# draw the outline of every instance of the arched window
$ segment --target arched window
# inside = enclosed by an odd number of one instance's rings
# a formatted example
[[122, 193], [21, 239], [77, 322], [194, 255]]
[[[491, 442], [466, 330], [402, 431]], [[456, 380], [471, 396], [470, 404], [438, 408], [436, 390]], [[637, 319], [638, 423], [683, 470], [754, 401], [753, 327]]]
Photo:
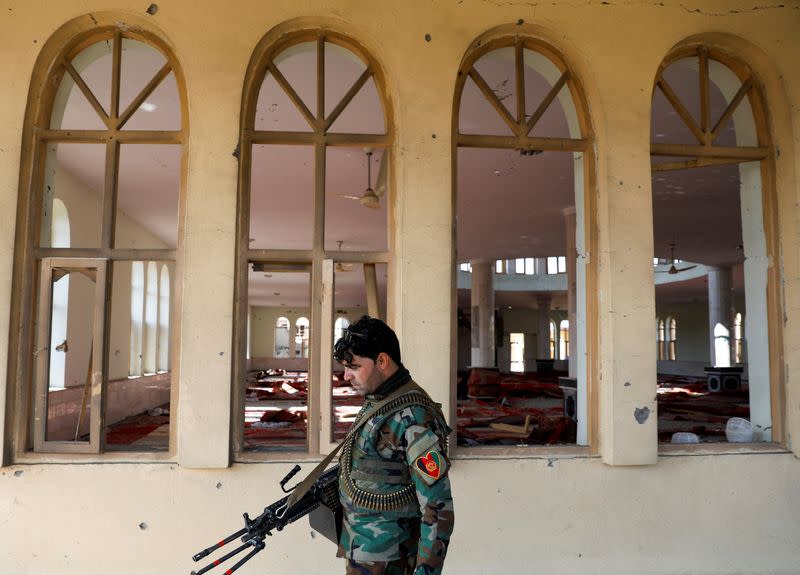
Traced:
[[[19, 425], [22, 435], [16, 444], [44, 452], [62, 451], [95, 453], [114, 448], [114, 440], [103, 443], [100, 438], [117, 420], [142, 411], [142, 402], [108, 401], [128, 375], [143, 373], [140, 356], [145, 352], [136, 293], [143, 307], [146, 282], [140, 267], [144, 261], [174, 262], [178, 247], [182, 145], [186, 135], [184, 85], [180, 69], [167, 44], [145, 26], [129, 26], [120, 16], [109, 13], [76, 19], [64, 25], [46, 42], [32, 76], [25, 122], [30, 141], [23, 144], [23, 162], [30, 177], [20, 189], [20, 204], [25, 210], [19, 224], [32, 241], [18, 244], [22, 274], [39, 280], [14, 309], [22, 323], [33, 324], [29, 309], [38, 317], [36, 337], [18, 340], [12, 363], [22, 385], [33, 386], [23, 396], [33, 398], [32, 425]], [[50, 353], [38, 354], [32, 367], [27, 367], [35, 349], [47, 348], [53, 336], [64, 336], [62, 284], [68, 282], [66, 336], [53, 350], [63, 354], [63, 368], [56, 366], [62, 360], [54, 356], [53, 374], [68, 387], [79, 387], [82, 391], [58, 409], [49, 409]], [[60, 209], [71, 216], [67, 242], [58, 232]], [[159, 405], [170, 397], [168, 388], [152, 395]], [[113, 402], [115, 415], [102, 411]]]
[[169, 371], [170, 324], [170, 277], [168, 265], [162, 265], [160, 273], [159, 290], [158, 323], [158, 352], [157, 371], [162, 372]]
[[559, 355], [561, 359], [569, 359], [569, 343], [570, 337], [569, 324], [569, 320], [562, 320], [559, 325]]
[[[779, 280], [767, 262], [774, 261], [771, 224], [777, 222], [770, 179], [761, 176], [771, 172], [776, 152], [773, 148], [761, 86], [752, 70], [729, 51], [695, 41], [676, 48], [664, 59], [655, 77], [651, 116], [651, 161], [655, 259], [669, 263], [669, 269], [655, 269], [656, 305], [684, 306], [694, 317], [681, 318], [686, 326], [706, 325], [707, 344], [694, 346], [692, 353], [705, 348], [698, 359], [714, 367], [731, 369], [731, 355], [736, 362], [737, 352], [733, 307], [735, 301], [744, 301], [746, 309], [757, 310], [749, 319], [749, 377], [750, 417], [753, 424], [765, 430], [764, 441], [771, 441], [772, 414], [782, 411], [773, 405], [776, 374], [770, 371], [777, 363], [769, 346], [769, 323], [780, 329], [779, 298], [767, 298]], [[675, 359], [676, 324], [668, 324], [669, 359]], [[718, 415], [735, 416], [735, 410], [724, 411], [724, 405]]]
[[[69, 291], [69, 276], [68, 274], [53, 283], [52, 300], [52, 320], [50, 341], [49, 388], [65, 388], [66, 371], [66, 357], [68, 350], [67, 336]], [[70, 225], [68, 213], [65, 204], [57, 198], [53, 203], [52, 210], [51, 243], [52, 247], [68, 248], [70, 244]]]
[[664, 320], [658, 319], [657, 322], [657, 351], [659, 360], [665, 360], [665, 324]]
[[[387, 274], [379, 273], [389, 261], [390, 146], [393, 140], [389, 100], [385, 97], [383, 73], [376, 61], [356, 42], [344, 35], [323, 29], [316, 29], [266, 36], [255, 49], [245, 79], [240, 135], [238, 259], [234, 337], [237, 343], [244, 338], [248, 306], [287, 308], [306, 315], [302, 324], [297, 321], [293, 359], [309, 358], [307, 362], [292, 362], [291, 366], [307, 372], [310, 396], [322, 388], [325, 400], [307, 403], [313, 411], [327, 405], [331, 387], [332, 346], [320, 344], [334, 334], [334, 309], [323, 302], [323, 291], [334, 286], [343, 297], [365, 292], [369, 315], [380, 316], [379, 294], [386, 292]], [[245, 436], [247, 404], [244, 386], [239, 386], [243, 391], [235, 400], [236, 419], [242, 422], [234, 438], [234, 452], [303, 446], [299, 440], [291, 443], [263, 432], [257, 440]], [[330, 414], [308, 413], [304, 406], [298, 413], [305, 423], [303, 443], [314, 452], [320, 443], [331, 443]], [[236, 382], [245, 381], [247, 364], [243, 353], [238, 354], [233, 368]], [[364, 273], [338, 273], [358, 269]], [[235, 343], [235, 349], [244, 350], [245, 346]]]
[[295, 357], [302, 358], [308, 358], [309, 350], [309, 321], [306, 317], [301, 317], [296, 321], [295, 342]]
[[672, 361], [676, 360], [677, 331], [677, 322], [674, 317], [670, 317], [667, 321], [668, 327], [668, 355], [667, 359]]
[[274, 358], [290, 358], [290, 323], [288, 318], [281, 316], [276, 321], [274, 333]]
[[350, 325], [350, 321], [345, 317], [341, 316], [336, 319], [334, 326], [334, 342], [338, 341], [343, 335], [345, 329]]
[[[561, 293], [552, 294], [567, 301], [567, 321], [575, 325], [591, 325], [585, 315], [597, 313], [592, 294], [588, 293], [585, 278], [592, 276], [586, 260], [577, 258], [577, 253], [590, 249], [593, 193], [586, 187], [593, 169], [592, 158], [593, 136], [588, 112], [579, 79], [556, 48], [537, 39], [518, 34], [498, 36], [492, 33], [473, 42], [458, 70], [454, 102], [455, 186], [456, 250], [461, 261], [507, 262], [505, 271], [534, 272], [534, 260], [541, 260], [540, 273], [567, 274]], [[578, 406], [577, 443], [589, 444], [587, 378], [590, 361], [586, 361], [586, 333], [576, 334], [572, 352], [554, 337], [552, 356], [564, 359], [575, 356], [568, 364], [569, 375], [577, 380]], [[501, 290], [488, 289], [488, 270], [478, 274], [474, 264], [469, 294], [458, 295], [458, 302], [470, 302], [472, 310], [504, 308], [512, 303]], [[495, 337], [474, 338], [470, 361], [473, 367], [495, 368]], [[492, 313], [473, 314], [473, 333], [491, 333]], [[466, 316], [471, 310], [463, 307], [459, 311]], [[563, 285], [553, 277], [552, 286]], [[464, 438], [463, 445], [474, 443]], [[559, 175], [550, 179], [545, 173]]]
[[558, 334], [556, 324], [552, 319], [549, 323], [550, 327], [549, 332], [549, 357], [552, 359], [558, 359], [557, 352], [557, 348]]

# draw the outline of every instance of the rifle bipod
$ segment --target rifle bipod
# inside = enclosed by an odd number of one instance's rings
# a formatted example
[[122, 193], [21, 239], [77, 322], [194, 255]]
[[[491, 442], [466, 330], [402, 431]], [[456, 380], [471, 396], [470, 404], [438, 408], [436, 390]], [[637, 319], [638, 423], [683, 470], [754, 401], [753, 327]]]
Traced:
[[[265, 548], [265, 538], [272, 535], [271, 530], [267, 527], [275, 517], [274, 512], [270, 507], [266, 508], [264, 513], [255, 519], [250, 519], [248, 514], [244, 513], [245, 528], [234, 533], [212, 546], [194, 555], [192, 559], [196, 562], [207, 556], [216, 550], [241, 537], [243, 544], [232, 551], [220, 557], [197, 571], [191, 571], [191, 575], [202, 575], [218, 565], [239, 554], [248, 548], [252, 547], [251, 551], [229, 569], [225, 571], [225, 575], [230, 575], [236, 571], [259, 552]], [[275, 529], [282, 529], [283, 525], [273, 525]]]

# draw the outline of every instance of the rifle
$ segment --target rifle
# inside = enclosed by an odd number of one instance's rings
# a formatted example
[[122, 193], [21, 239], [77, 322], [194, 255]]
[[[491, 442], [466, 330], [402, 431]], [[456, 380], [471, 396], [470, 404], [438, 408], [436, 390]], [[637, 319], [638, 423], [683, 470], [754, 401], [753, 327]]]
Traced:
[[[258, 517], [251, 519], [247, 513], [243, 514], [245, 526], [213, 545], [192, 556], [193, 561], [197, 562], [219, 549], [241, 537], [242, 545], [213, 561], [197, 571], [192, 571], [190, 575], [201, 575], [249, 548], [253, 549], [223, 574], [231, 575], [264, 548], [266, 536], [271, 536], [273, 530], [282, 531], [285, 526], [309, 514], [311, 525], [330, 539], [336, 538], [338, 543], [338, 533], [332, 535], [332, 527], [339, 528], [342, 510], [339, 499], [338, 486], [339, 465], [335, 465], [317, 478], [305, 494], [289, 508], [287, 509], [288, 495], [266, 507]], [[298, 485], [286, 490], [285, 484], [300, 471], [301, 467], [297, 464], [279, 483], [284, 493], [291, 493]], [[327, 512], [322, 513], [322, 505]]]

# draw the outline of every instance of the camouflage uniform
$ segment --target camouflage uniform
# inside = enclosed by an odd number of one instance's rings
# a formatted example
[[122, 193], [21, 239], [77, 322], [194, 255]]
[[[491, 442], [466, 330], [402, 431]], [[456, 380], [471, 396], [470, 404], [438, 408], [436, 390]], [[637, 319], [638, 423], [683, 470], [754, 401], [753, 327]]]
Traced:
[[[365, 423], [343, 450], [339, 483], [340, 498], [344, 509], [344, 518], [338, 556], [347, 558], [347, 575], [440, 575], [454, 523], [454, 513], [448, 473], [450, 463], [446, 453], [447, 437], [451, 431], [445, 422], [440, 409], [421, 388], [407, 393], [380, 410]], [[367, 395], [361, 414], [410, 379], [407, 371], [402, 367], [373, 394]]]

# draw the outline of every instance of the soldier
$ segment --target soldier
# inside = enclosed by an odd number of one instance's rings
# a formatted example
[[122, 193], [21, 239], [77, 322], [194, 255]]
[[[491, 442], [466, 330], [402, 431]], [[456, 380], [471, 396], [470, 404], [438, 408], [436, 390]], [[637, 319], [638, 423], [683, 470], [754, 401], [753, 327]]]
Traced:
[[447, 438], [451, 430], [446, 424], [440, 407], [416, 384], [402, 364], [398, 339], [393, 330], [380, 320], [365, 316], [346, 329], [335, 345], [334, 356], [344, 367], [344, 377], [366, 401], [356, 421], [371, 407], [399, 389], [399, 393], [367, 421], [344, 446], [340, 460], [339, 491], [344, 513], [343, 527], [337, 556], [346, 557], [346, 575], [440, 575], [455, 520], [448, 472]]

